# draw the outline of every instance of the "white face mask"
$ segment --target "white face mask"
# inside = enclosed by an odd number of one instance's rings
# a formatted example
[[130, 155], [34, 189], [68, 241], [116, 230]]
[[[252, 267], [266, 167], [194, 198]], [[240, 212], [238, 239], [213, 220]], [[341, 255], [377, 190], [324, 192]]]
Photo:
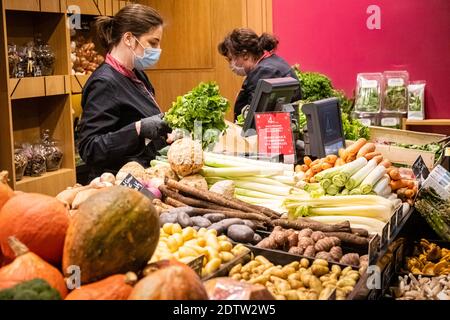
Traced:
[[235, 61], [231, 61], [230, 65], [230, 69], [236, 74], [240, 76], [246, 76], [247, 74], [244, 67], [240, 67], [236, 65]]

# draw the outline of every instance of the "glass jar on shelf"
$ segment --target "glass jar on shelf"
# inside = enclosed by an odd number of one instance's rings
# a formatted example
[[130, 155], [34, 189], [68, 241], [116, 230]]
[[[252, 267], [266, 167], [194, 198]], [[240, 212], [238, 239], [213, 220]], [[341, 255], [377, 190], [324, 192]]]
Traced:
[[22, 180], [26, 168], [28, 163], [28, 158], [25, 151], [24, 150], [20, 145], [16, 145], [15, 147], [14, 154], [15, 173], [15, 177], [16, 181], [18, 181]]
[[36, 50], [36, 61], [42, 75], [43, 76], [48, 76], [53, 75], [54, 68], [56, 57], [56, 56], [50, 45], [46, 44], [42, 44], [44, 45], [39, 45], [37, 49]]
[[43, 131], [41, 141], [42, 150], [46, 160], [46, 168], [47, 172], [59, 170], [61, 166], [63, 155], [62, 149], [59, 142], [51, 137], [49, 129]]

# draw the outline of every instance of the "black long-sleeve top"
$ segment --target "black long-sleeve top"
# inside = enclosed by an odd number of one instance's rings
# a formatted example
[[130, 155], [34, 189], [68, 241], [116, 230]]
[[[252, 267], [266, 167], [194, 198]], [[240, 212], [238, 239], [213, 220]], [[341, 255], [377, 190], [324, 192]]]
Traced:
[[[260, 61], [253, 70], [249, 73], [244, 81], [235, 103], [234, 113], [235, 121], [238, 115], [240, 115], [242, 110], [246, 105], [250, 105], [256, 90], [257, 83], [261, 79], [266, 79], [286, 77], [291, 77], [299, 80], [294, 71], [288, 63], [282, 58], [275, 54], [274, 54]], [[291, 102], [297, 101], [301, 99], [301, 92], [300, 88], [293, 97]]]
[[148, 166], [150, 161], [155, 157], [156, 151], [166, 144], [160, 137], [146, 143], [145, 139], [138, 136], [135, 125], [137, 121], [160, 113], [159, 109], [149, 94], [155, 92], [144, 72], [134, 70], [137, 78], [143, 82], [148, 91], [138, 85], [131, 79], [114, 69], [111, 65], [104, 63], [90, 77], [83, 90], [82, 103], [83, 112], [79, 127], [80, 132], [79, 151], [81, 157], [90, 169], [90, 178], [98, 176], [104, 172], [116, 173], [123, 165], [130, 161], [136, 161], [144, 166]]

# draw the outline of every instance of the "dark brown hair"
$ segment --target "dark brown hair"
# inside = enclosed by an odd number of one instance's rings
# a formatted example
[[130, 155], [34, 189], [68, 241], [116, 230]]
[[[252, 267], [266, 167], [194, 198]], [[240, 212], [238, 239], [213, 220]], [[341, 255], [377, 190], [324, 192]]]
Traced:
[[130, 32], [138, 38], [144, 34], [164, 24], [160, 14], [154, 9], [148, 6], [137, 4], [132, 4], [124, 7], [113, 17], [101, 16], [96, 19], [96, 23], [97, 35], [102, 45], [108, 52], [116, 45], [120, 43], [122, 37], [126, 32]]
[[279, 42], [273, 35], [267, 33], [263, 33], [260, 37], [252, 30], [247, 28], [238, 28], [229, 33], [224, 39], [218, 46], [219, 53], [226, 57], [230, 54], [235, 55], [241, 55], [245, 53], [249, 53], [256, 58], [260, 58], [264, 53], [264, 51], [271, 51], [276, 50]]

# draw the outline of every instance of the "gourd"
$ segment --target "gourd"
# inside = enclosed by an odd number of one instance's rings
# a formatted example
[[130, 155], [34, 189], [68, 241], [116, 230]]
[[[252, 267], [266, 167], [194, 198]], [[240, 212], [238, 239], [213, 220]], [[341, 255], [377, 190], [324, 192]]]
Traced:
[[15, 237], [10, 237], [8, 240], [10, 246], [16, 256], [15, 260], [11, 263], [5, 266], [0, 269], [0, 289], [5, 289], [13, 287], [20, 283], [38, 278], [42, 279], [48, 282], [48, 284], [59, 292], [63, 299], [67, 294], [67, 288], [62, 274], [54, 267], [42, 259], [34, 253], [29, 251], [29, 249]]
[[74, 265], [79, 266], [81, 270], [81, 284], [91, 283], [112, 275], [125, 273], [129, 271], [137, 272], [143, 268], [151, 258], [159, 239], [159, 217], [151, 201], [138, 191], [120, 186], [105, 188], [82, 203], [76, 214], [71, 219], [67, 234], [63, 252], [63, 270], [66, 271], [69, 266]]
[[14, 192], [13, 191], [7, 183], [8, 177], [8, 173], [7, 171], [3, 171], [1, 172], [0, 173], [0, 210], [8, 200], [14, 196]]
[[14, 236], [29, 248], [33, 252], [46, 261], [54, 265], [60, 265], [66, 232], [69, 224], [69, 213], [67, 207], [61, 202], [55, 198], [44, 195], [31, 193], [25, 193], [14, 196], [3, 207], [0, 212], [0, 246], [4, 256], [7, 260], [12, 261], [16, 256], [8, 244], [8, 237]]
[[132, 290], [134, 284], [137, 280], [136, 274], [130, 272], [124, 275], [122, 274], [111, 276], [97, 282], [82, 286], [74, 290], [67, 296], [65, 300], [127, 300]]

